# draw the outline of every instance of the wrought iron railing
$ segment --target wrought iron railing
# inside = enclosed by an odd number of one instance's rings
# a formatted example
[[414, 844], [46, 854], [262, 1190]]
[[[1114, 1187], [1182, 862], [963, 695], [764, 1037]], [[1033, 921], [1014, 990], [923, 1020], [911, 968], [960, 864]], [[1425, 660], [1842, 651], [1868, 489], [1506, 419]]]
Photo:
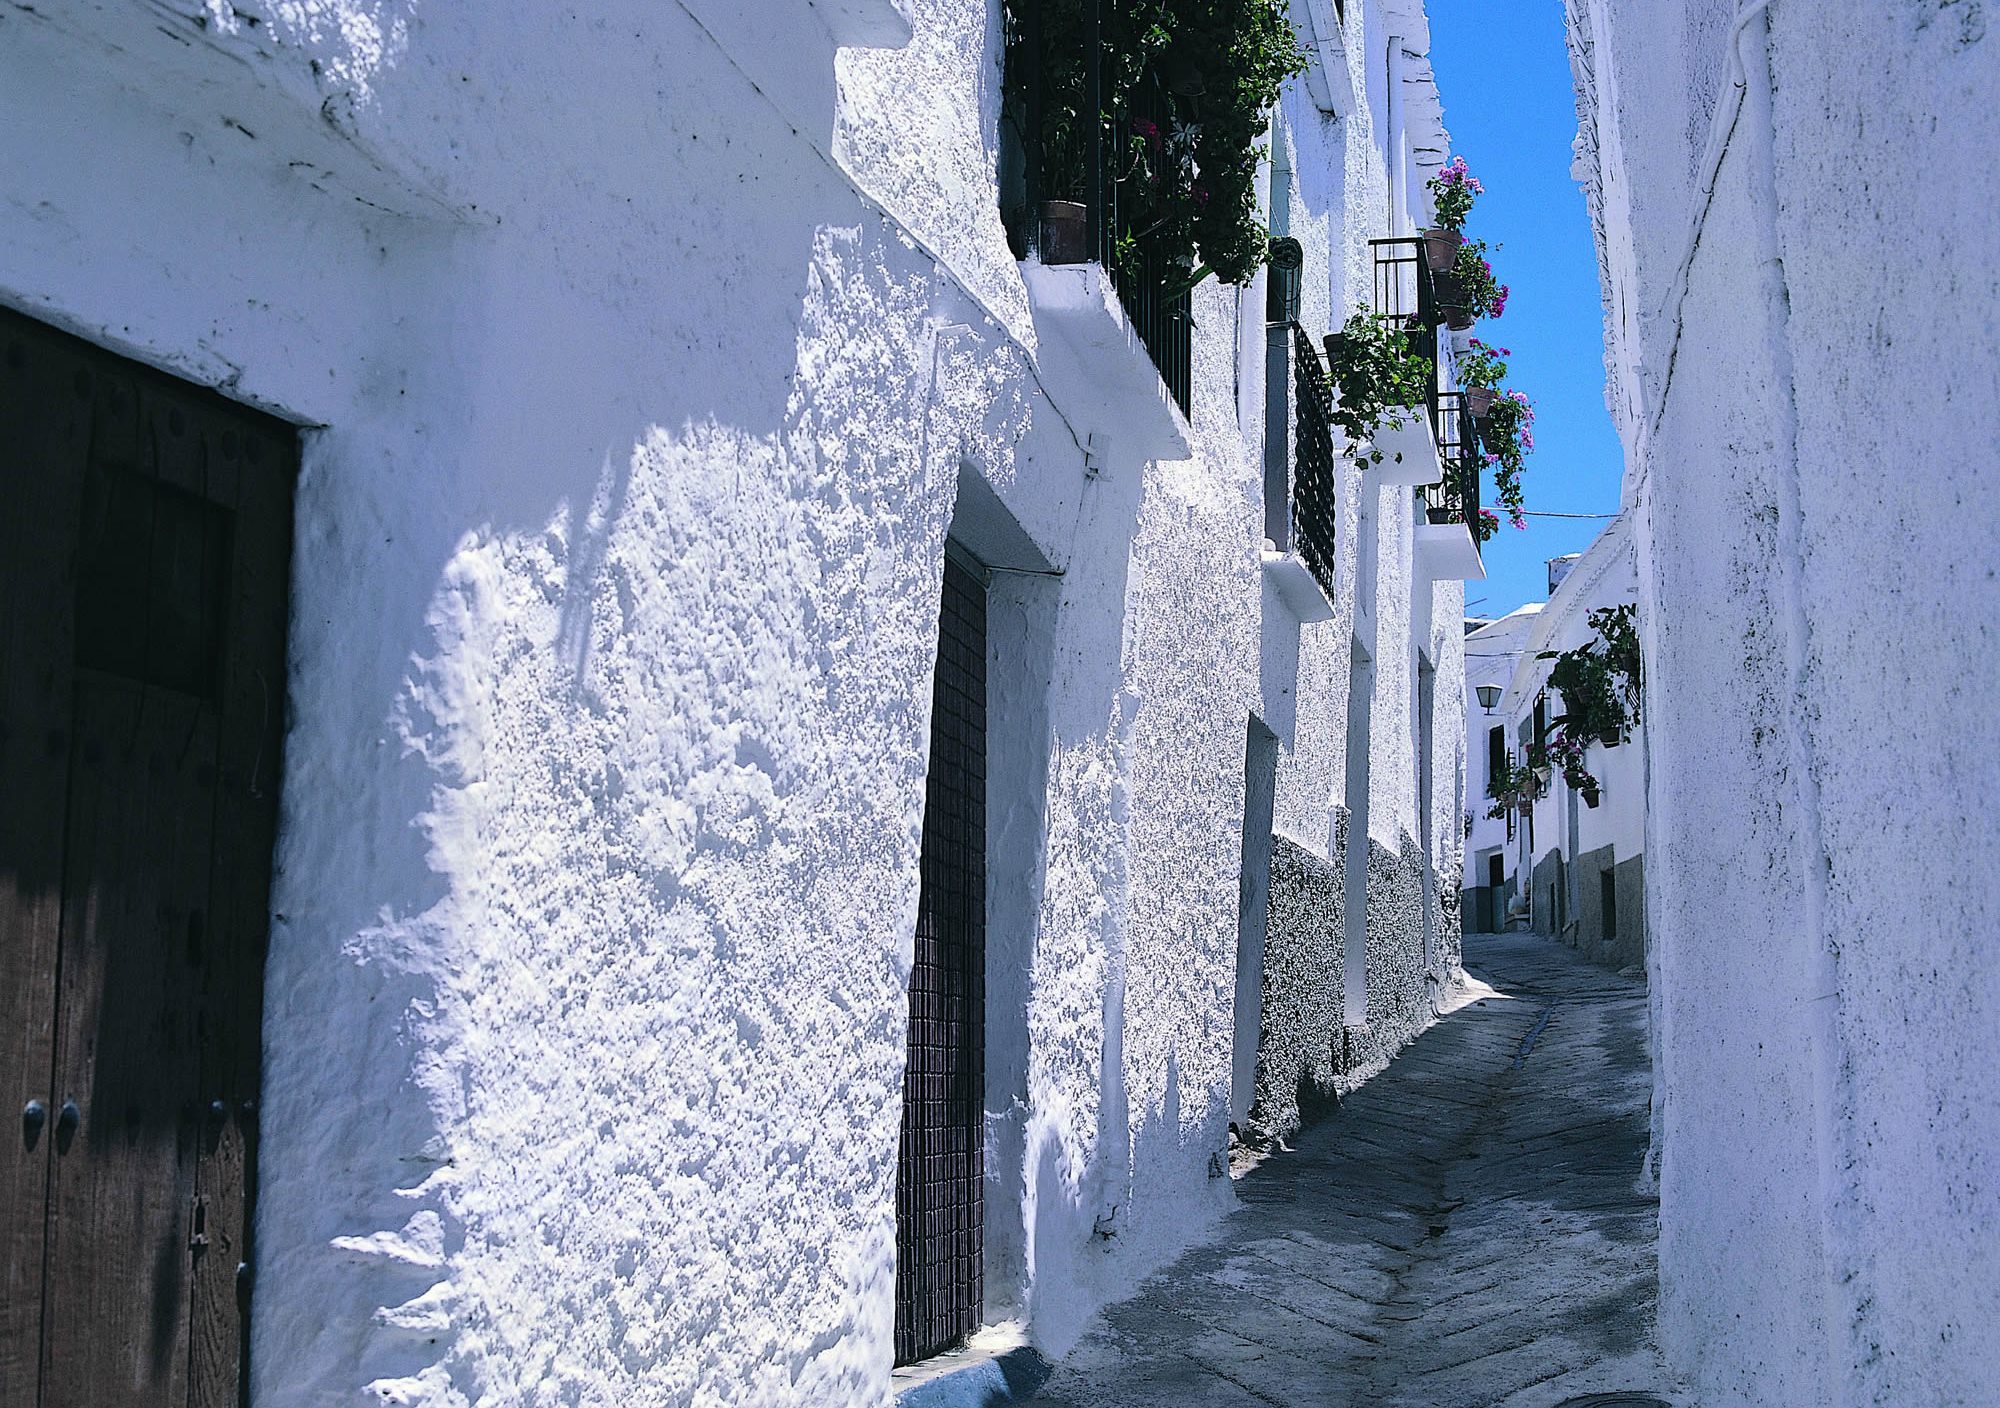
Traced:
[[1335, 592], [1336, 506], [1340, 473], [1333, 432], [1333, 386], [1316, 348], [1302, 326], [1292, 323], [1293, 343], [1296, 454], [1291, 492], [1292, 538], [1295, 548], [1331, 599]]
[[1421, 338], [1423, 352], [1435, 361], [1437, 351], [1435, 330], [1442, 317], [1437, 307], [1434, 279], [1426, 258], [1421, 237], [1393, 237], [1369, 241], [1373, 274], [1372, 309], [1377, 317], [1388, 320]]
[[[1120, 168], [1119, 154], [1128, 149], [1126, 131], [1112, 131], [1115, 118], [1104, 85], [1103, 49], [1099, 37], [1104, 8], [1116, 0], [1084, 0], [1083, 112], [1099, 114], [1096, 122], [1078, 121], [1073, 145], [1061, 151], [1045, 150], [1042, 20], [1042, 0], [1005, 0], [1008, 31], [1000, 164], [1003, 217], [1016, 258], [1042, 253], [1044, 202], [1071, 201], [1086, 207], [1082, 254], [1112, 272], [1121, 306], [1177, 403], [1187, 413], [1191, 397], [1191, 251], [1163, 248], [1136, 224], [1131, 202], [1121, 200], [1121, 188], [1131, 173]], [[1127, 96], [1134, 118], [1148, 106], [1143, 93]], [[1161, 92], [1157, 105], [1164, 115], [1167, 105]]]
[[1441, 391], [1434, 394], [1430, 410], [1432, 428], [1444, 472], [1440, 482], [1423, 490], [1426, 518], [1431, 525], [1463, 523], [1471, 533], [1476, 546], [1480, 540], [1480, 473], [1482, 463], [1475, 426], [1462, 391]]

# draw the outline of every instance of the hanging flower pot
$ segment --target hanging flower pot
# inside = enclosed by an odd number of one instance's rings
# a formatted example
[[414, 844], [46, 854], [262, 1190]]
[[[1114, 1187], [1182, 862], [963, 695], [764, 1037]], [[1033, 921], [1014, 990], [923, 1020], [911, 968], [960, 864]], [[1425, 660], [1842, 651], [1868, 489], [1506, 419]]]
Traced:
[[1619, 746], [1621, 741], [1620, 730], [1614, 727], [1603, 732], [1598, 735], [1598, 742], [1607, 749]]
[[1045, 265], [1077, 264], [1088, 261], [1088, 206], [1080, 202], [1052, 200], [1044, 202], [1042, 207], [1040, 256]]
[[1433, 274], [1445, 273], [1451, 270], [1456, 260], [1459, 247], [1465, 243], [1465, 236], [1455, 228], [1435, 227], [1421, 231], [1427, 265]]
[[1467, 408], [1475, 420], [1484, 420], [1490, 416], [1498, 397], [1498, 392], [1491, 388], [1471, 388], [1465, 392]]
[[1580, 794], [1588, 808], [1595, 809], [1599, 807], [1601, 799], [1600, 789], [1595, 783], [1580, 789]]

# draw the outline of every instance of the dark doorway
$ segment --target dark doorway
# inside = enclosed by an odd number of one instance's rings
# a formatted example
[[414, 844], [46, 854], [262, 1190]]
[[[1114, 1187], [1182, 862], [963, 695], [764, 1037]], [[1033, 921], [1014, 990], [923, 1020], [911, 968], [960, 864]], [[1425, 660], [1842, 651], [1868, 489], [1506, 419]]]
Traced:
[[927, 788], [921, 847], [921, 883], [912, 974], [902, 1130], [898, 1170], [895, 1357], [898, 1364], [924, 1359], [962, 1342], [980, 1323], [983, 1296], [986, 674], [986, 587], [982, 571], [951, 556], [945, 562]]
[[0, 1403], [57, 1408], [161, 1408], [238, 1403], [243, 1375], [263, 972], [284, 713], [285, 641], [296, 433], [288, 426], [0, 310], [0, 887], [0, 1076], [19, 1116], [1, 1158]]
[[1496, 852], [1487, 857], [1487, 884], [1480, 889], [1480, 920], [1483, 932], [1494, 933], [1500, 931], [1505, 902], [1503, 892], [1505, 884], [1503, 856]]

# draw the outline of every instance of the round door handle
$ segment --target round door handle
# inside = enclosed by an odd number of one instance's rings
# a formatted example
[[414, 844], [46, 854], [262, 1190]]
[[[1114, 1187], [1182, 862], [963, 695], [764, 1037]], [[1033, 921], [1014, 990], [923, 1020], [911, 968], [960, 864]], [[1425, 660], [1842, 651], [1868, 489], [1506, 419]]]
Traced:
[[66, 1100], [58, 1111], [55, 1126], [57, 1139], [66, 1141], [73, 1136], [80, 1125], [81, 1118], [80, 1109], [74, 1100]]
[[41, 1131], [47, 1122], [48, 1114], [46, 1105], [41, 1100], [29, 1100], [24, 1107], [22, 1114], [23, 1135], [26, 1146], [31, 1149], [35, 1146]]

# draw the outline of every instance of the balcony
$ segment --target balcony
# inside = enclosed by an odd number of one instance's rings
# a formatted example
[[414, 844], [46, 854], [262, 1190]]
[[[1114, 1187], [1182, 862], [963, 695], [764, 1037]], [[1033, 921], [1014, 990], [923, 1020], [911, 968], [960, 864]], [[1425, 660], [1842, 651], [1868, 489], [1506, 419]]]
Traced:
[[[1188, 251], [1166, 248], [1139, 224], [1135, 200], [1127, 196], [1129, 137], [1152, 112], [1162, 126], [1171, 100], [1159, 77], [1149, 73], [1123, 98], [1130, 110], [1121, 116], [1113, 113], [1098, 33], [1102, 0], [1086, 0], [1084, 53], [1080, 58], [1083, 112], [1097, 114], [1061, 143], [1044, 143], [1044, 104], [1058, 99], [1065, 88], [1044, 72], [1043, 0], [1006, 0], [1007, 39], [999, 170], [1003, 219], [1016, 258], [1048, 267], [1095, 265], [1109, 273], [1126, 326], [1146, 351], [1172, 399], [1185, 417], [1190, 408], [1192, 375], [1191, 268]], [[1074, 92], [1074, 72], [1060, 75]]]
[[1422, 489], [1415, 532], [1418, 570], [1432, 580], [1482, 580], [1485, 576], [1480, 550], [1480, 472], [1482, 463], [1475, 426], [1462, 391], [1442, 391], [1435, 394], [1428, 417], [1444, 471], [1439, 483]]

